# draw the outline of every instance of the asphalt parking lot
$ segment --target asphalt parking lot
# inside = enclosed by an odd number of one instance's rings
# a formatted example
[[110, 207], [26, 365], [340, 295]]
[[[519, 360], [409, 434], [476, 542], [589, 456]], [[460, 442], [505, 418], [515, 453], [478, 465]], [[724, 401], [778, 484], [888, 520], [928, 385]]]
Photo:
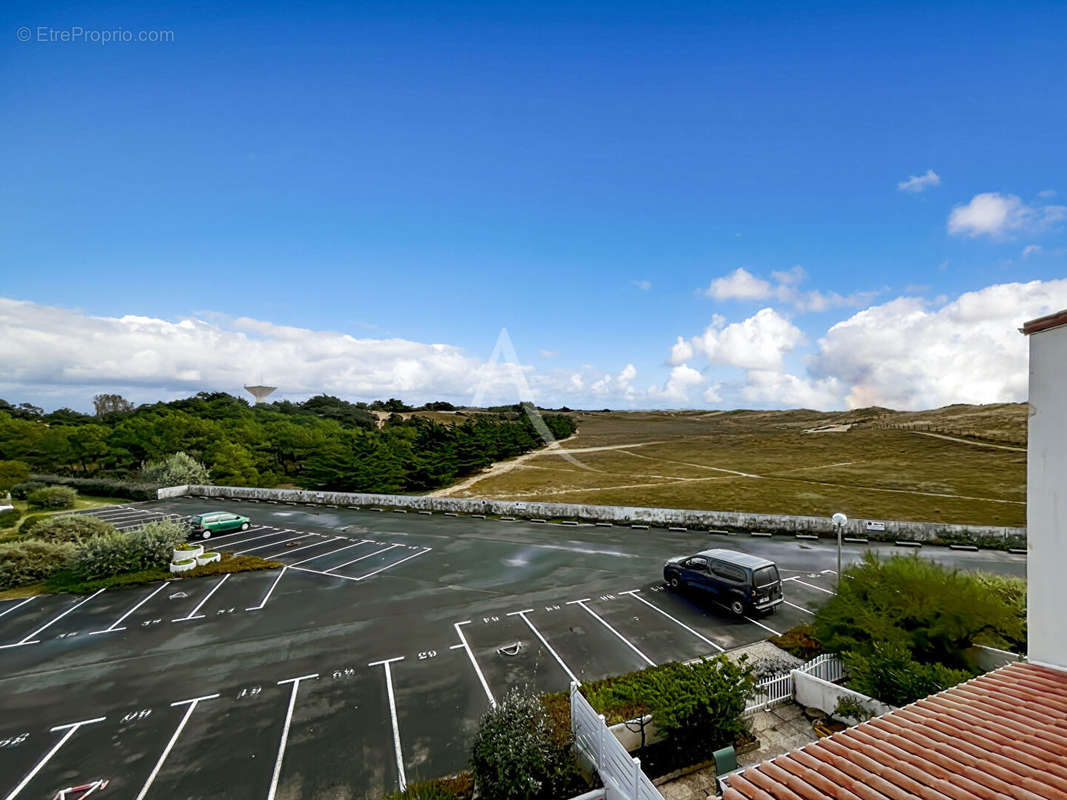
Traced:
[[[579, 526], [183, 498], [92, 512], [126, 529], [169, 515], [224, 509], [249, 515], [254, 524], [249, 530], [210, 539], [209, 548], [258, 555], [285, 563], [284, 569], [168, 582], [77, 597], [47, 596], [0, 602], [0, 798], [52, 798], [64, 788], [107, 780], [100, 797], [279, 798], [377, 798], [415, 780], [454, 772], [465, 765], [467, 742], [482, 712], [514, 686], [561, 691], [571, 679], [594, 679], [665, 662], [713, 654], [763, 639], [805, 621], [834, 590], [835, 549], [824, 542]], [[660, 572], [665, 557], [724, 546], [773, 558], [785, 579], [785, 602], [773, 616], [738, 619], [663, 589]], [[929, 548], [922, 555], [965, 568], [1024, 575], [1026, 556], [987, 551], [961, 552]], [[847, 545], [846, 560], [858, 559], [869, 546]]]

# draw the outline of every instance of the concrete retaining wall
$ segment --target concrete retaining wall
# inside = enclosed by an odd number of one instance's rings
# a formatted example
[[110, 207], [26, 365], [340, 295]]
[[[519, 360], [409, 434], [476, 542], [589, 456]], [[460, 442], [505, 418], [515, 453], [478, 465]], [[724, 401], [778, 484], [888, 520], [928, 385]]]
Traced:
[[[324, 504], [342, 506], [374, 506], [470, 514], [480, 514], [549, 519], [563, 519], [626, 524], [636, 523], [666, 527], [682, 527], [695, 530], [762, 531], [788, 535], [805, 534], [837, 536], [829, 517], [792, 516], [738, 512], [569, 504], [408, 495], [394, 495], [192, 485], [187, 487], [170, 487], [159, 490], [161, 498], [186, 495], [294, 503]], [[1025, 542], [1025, 529], [1015, 528], [881, 520], [885, 531], [869, 532], [865, 519], [851, 519], [846, 527], [845, 535], [886, 541], [905, 540], [917, 541], [1009, 543], [1015, 545]]]
[[[792, 673], [794, 684], [794, 701], [803, 706], [818, 708], [829, 715], [834, 715], [839, 699], [845, 697], [857, 701], [875, 716], [889, 712], [894, 708], [878, 701], [863, 694], [824, 680], [795, 669]], [[858, 724], [861, 720], [842, 718], [843, 723]]]

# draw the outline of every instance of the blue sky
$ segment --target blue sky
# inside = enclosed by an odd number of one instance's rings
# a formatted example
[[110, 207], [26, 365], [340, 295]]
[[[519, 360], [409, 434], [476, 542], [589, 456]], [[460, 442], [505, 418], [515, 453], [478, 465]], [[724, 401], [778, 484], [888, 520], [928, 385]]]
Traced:
[[[320, 342], [326, 332], [455, 348], [464, 366], [434, 366], [420, 348], [389, 356], [389, 347], [367, 343], [368, 374], [295, 368], [289, 389], [296, 397], [320, 386], [359, 400], [391, 389], [416, 399], [468, 394], [468, 384], [506, 326], [540, 401], [595, 406], [855, 405], [863, 397], [906, 406], [956, 400], [1019, 399], [1017, 383], [996, 388], [962, 374], [951, 386], [931, 386], [930, 354], [891, 353], [911, 382], [906, 398], [865, 383], [876, 369], [856, 363], [837, 371], [833, 348], [819, 346], [832, 327], [873, 306], [881, 326], [903, 320], [959, 341], [969, 318], [953, 306], [964, 293], [979, 293], [991, 334], [1067, 302], [1065, 258], [1067, 17], [1061, 4], [609, 4], [431, 3], [263, 5], [215, 4], [7, 4], [0, 12], [0, 146], [6, 169], [0, 188], [1, 296], [21, 304], [0, 320], [19, 354], [0, 388], [8, 399], [85, 407], [93, 387], [119, 387], [140, 399], [224, 386], [223, 364], [193, 370], [169, 351], [167, 327], [120, 357], [153, 361], [153, 367], [95, 369], [107, 353], [67, 356], [42, 307], [65, 310], [67, 336], [83, 321], [138, 316], [172, 324], [191, 319], [230, 335], [258, 338], [257, 361], [234, 358], [236, 371], [283, 372], [301, 348], [280, 356], [278, 330], [232, 323], [237, 317], [299, 329]], [[752, 360], [699, 349], [681, 361], [671, 345], [753, 319], [765, 307], [792, 326], [782, 337], [750, 323], [750, 344], [778, 351]], [[86, 31], [172, 31], [166, 43], [46, 41], [77, 26]], [[769, 285], [749, 290], [702, 291], [739, 270]], [[419, 362], [423, 372], [390, 386], [398, 358]], [[1024, 350], [1019, 342], [987, 368], [997, 375]], [[989, 286], [1041, 281], [992, 301]], [[897, 185], [930, 170], [937, 176], [908, 190]], [[841, 296], [830, 303], [809, 302], [812, 291]], [[598, 395], [591, 387], [603, 374], [615, 377]], [[859, 320], [854, 341], [876, 336]], [[667, 386], [674, 375], [689, 386], [684, 394]], [[619, 386], [627, 364], [637, 375]]]

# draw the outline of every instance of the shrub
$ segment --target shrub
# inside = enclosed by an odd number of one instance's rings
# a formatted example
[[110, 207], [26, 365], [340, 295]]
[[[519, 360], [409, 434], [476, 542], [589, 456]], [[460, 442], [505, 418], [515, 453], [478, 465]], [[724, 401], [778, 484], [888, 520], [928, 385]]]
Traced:
[[68, 566], [74, 557], [76, 550], [74, 545], [67, 543], [56, 543], [33, 539], [27, 539], [22, 541], [0, 544], [0, 589], [5, 589], [42, 580], [55, 572]]
[[405, 791], [389, 795], [385, 800], [465, 800], [473, 796], [473, 780], [469, 773], [465, 773], [459, 776], [422, 781], [408, 785]]
[[184, 452], [179, 451], [160, 461], [150, 462], [142, 466], [141, 475], [145, 481], [163, 486], [175, 486], [189, 484], [211, 484], [209, 473], [205, 466]]
[[905, 646], [899, 643], [886, 642], [874, 644], [869, 653], [863, 654], [856, 652], [846, 653], [844, 658], [849, 672], [849, 687], [894, 706], [902, 706], [955, 685], [972, 677], [972, 673], [964, 670], [953, 669], [938, 663], [924, 663], [916, 661]]
[[18, 528], [18, 533], [23, 536], [29, 536], [37, 525], [53, 516], [52, 514], [37, 513], [27, 515], [23, 517]]
[[809, 624], [802, 624], [794, 627], [780, 635], [771, 637], [769, 641], [792, 655], [807, 661], [821, 654], [823, 648], [815, 634], [814, 626]]
[[47, 541], [80, 543], [97, 536], [115, 532], [115, 527], [109, 523], [95, 517], [87, 515], [46, 515], [33, 526], [33, 536]]
[[73, 508], [78, 494], [74, 489], [63, 486], [50, 486], [34, 490], [27, 497], [27, 501], [31, 507], [52, 510], [60, 510]]
[[555, 736], [552, 723], [539, 699], [518, 690], [511, 690], [499, 704], [486, 712], [481, 719], [471, 749], [472, 770], [482, 796], [502, 800], [554, 800], [578, 793], [583, 784], [569, 741], [561, 744]]
[[1018, 610], [984, 585], [973, 575], [948, 569], [936, 563], [913, 556], [897, 556], [883, 560], [869, 552], [860, 564], [851, 566], [844, 572], [838, 592], [816, 612], [814, 625], [816, 637], [829, 652], [869, 653], [876, 642], [902, 645], [917, 662], [942, 664], [956, 669], [965, 666], [963, 653], [978, 638], [1021, 635], [1022, 623]]
[[79, 478], [50, 475], [34, 475], [34, 482], [46, 481], [50, 484], [67, 486], [78, 489], [82, 494], [105, 497], [114, 497], [138, 500], [153, 500], [157, 498], [157, 485], [143, 482], [106, 478]]
[[4, 511], [0, 511], [0, 529], [14, 527], [21, 517], [21, 511], [13, 508]]
[[79, 550], [72, 568], [72, 575], [81, 580], [94, 580], [120, 574], [165, 568], [170, 562], [173, 548], [185, 541], [186, 529], [177, 523], [158, 522], [151, 523], [130, 534], [115, 532], [96, 536], [86, 541]]
[[14, 485], [9, 492], [14, 499], [25, 500], [29, 494], [37, 489], [43, 488], [49, 484], [35, 480], [30, 480]]

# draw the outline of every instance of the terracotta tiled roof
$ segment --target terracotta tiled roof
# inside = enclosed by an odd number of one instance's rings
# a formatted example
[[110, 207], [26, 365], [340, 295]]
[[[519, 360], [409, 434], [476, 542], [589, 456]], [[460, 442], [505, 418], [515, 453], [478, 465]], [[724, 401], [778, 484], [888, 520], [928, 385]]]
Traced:
[[916, 798], [923, 800], [1067, 800], [1067, 672], [1029, 664], [1013, 664], [730, 776], [723, 800], [902, 800]]

